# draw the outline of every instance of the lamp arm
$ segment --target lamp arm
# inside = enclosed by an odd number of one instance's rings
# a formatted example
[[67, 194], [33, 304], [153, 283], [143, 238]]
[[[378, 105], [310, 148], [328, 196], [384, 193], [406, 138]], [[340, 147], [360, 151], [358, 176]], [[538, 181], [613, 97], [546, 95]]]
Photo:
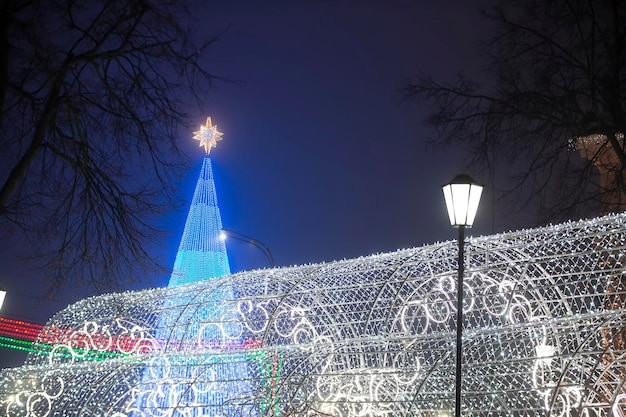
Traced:
[[262, 242], [249, 236], [239, 232], [233, 230], [228, 228], [222, 228], [222, 231], [226, 233], [226, 235], [236, 240], [249, 243], [261, 250], [267, 259], [270, 264], [271, 268], [274, 268], [275, 266], [274, 260], [271, 252], [268, 246]]

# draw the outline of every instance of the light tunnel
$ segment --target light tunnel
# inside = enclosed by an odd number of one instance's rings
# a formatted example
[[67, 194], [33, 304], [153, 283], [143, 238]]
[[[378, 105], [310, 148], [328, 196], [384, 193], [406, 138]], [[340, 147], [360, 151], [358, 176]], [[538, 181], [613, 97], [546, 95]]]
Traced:
[[[104, 295], [83, 300], [54, 315], [37, 339], [39, 344], [52, 344], [51, 350], [32, 353], [23, 367], [4, 370], [0, 375], [0, 416], [144, 416], [450, 416], [454, 409], [457, 243], [453, 241], [337, 262], [251, 271], [179, 287]], [[466, 240], [462, 399], [462, 411], [468, 416], [626, 417], [626, 215], [622, 214]]]

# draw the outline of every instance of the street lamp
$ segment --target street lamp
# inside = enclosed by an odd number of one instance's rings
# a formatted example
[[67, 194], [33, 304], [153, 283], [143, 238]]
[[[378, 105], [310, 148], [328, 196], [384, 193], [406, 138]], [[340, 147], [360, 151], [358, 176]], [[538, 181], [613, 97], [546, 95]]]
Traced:
[[220, 239], [224, 240], [227, 238], [233, 238], [233, 239], [249, 243], [261, 250], [267, 259], [270, 264], [271, 268], [274, 268], [275, 266], [274, 260], [271, 252], [268, 246], [262, 242], [249, 236], [231, 229], [226, 228], [222, 228], [220, 235]]
[[455, 417], [461, 417], [462, 345], [463, 303], [464, 250], [465, 228], [469, 228], [473, 225], [482, 192], [483, 187], [474, 181], [469, 175], [462, 174], [456, 176], [452, 181], [442, 187], [449, 217], [451, 225], [459, 229], [458, 240], [458, 265], [457, 288], [457, 313], [456, 336], [456, 357], [455, 390]]
[[0, 285], [0, 309], [2, 308], [6, 294], [6, 290], [4, 290]]

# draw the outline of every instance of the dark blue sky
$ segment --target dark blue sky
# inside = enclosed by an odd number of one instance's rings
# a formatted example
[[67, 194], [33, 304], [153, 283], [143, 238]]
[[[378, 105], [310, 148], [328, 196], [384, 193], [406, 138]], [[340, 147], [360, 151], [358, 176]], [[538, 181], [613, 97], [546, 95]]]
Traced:
[[[279, 266], [349, 258], [452, 238], [456, 236], [447, 223], [440, 186], [464, 169], [462, 153], [454, 151], [426, 151], [426, 138], [430, 133], [423, 126], [424, 112], [414, 103], [405, 103], [398, 91], [421, 73], [431, 73], [440, 78], [454, 78], [458, 71], [479, 71], [475, 47], [483, 34], [476, 4], [460, 1], [424, 2], [397, 1], [305, 2], [281, 2], [253, 6], [237, 1], [202, 11], [207, 28], [228, 29], [209, 53], [210, 66], [218, 74], [241, 81], [241, 85], [218, 83], [209, 98], [208, 112], [225, 136], [212, 155], [224, 226], [258, 238], [270, 247]], [[255, 249], [233, 241], [228, 245], [234, 270], [264, 266], [264, 258], [253, 260]], [[194, 151], [199, 171], [202, 150]], [[191, 193], [195, 171], [186, 182]], [[483, 215], [483, 224], [492, 221]]]
[[[198, 127], [209, 115], [225, 137], [211, 153], [223, 225], [260, 240], [270, 247], [278, 266], [323, 262], [367, 255], [456, 238], [456, 231], [449, 226], [440, 186], [460, 172], [467, 172], [463, 149], [427, 150], [428, 129], [424, 127], [425, 110], [415, 103], [403, 102], [399, 90], [420, 74], [430, 73], [440, 80], [451, 79], [460, 71], [477, 74], [482, 68], [475, 49], [486, 29], [479, 17], [479, 3], [460, 0], [437, 1], [206, 1], [195, 17], [199, 35], [223, 32], [219, 41], [210, 48], [206, 57], [211, 72], [239, 82], [217, 82], [207, 98], [208, 107], [196, 113]], [[69, 292], [59, 297], [60, 301], [35, 303], [41, 292], [36, 279], [18, 263], [4, 264], [1, 280], [8, 289], [23, 295], [8, 301], [3, 315], [44, 323], [51, 314], [80, 296]], [[233, 272], [268, 266], [261, 251], [240, 241], [226, 242]], [[188, 207], [164, 217], [162, 225], [173, 234], [159, 249], [173, 263]], [[182, 197], [190, 201], [204, 153], [190, 133], [181, 138], [195, 166], [180, 186]], [[472, 234], [486, 234], [506, 228], [497, 221], [493, 229], [489, 191], [487, 191]], [[145, 282], [145, 288], [165, 285], [168, 276]]]

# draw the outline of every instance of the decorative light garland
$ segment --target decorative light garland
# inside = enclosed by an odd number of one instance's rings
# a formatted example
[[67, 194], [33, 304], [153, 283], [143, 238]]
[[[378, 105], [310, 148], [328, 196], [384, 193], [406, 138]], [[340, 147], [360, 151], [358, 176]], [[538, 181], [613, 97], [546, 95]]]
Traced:
[[225, 243], [220, 237], [222, 226], [220, 211], [217, 203], [217, 199], [210, 158], [204, 158], [186, 221], [183, 233], [168, 286], [172, 287], [224, 276], [230, 274], [230, 270]]

